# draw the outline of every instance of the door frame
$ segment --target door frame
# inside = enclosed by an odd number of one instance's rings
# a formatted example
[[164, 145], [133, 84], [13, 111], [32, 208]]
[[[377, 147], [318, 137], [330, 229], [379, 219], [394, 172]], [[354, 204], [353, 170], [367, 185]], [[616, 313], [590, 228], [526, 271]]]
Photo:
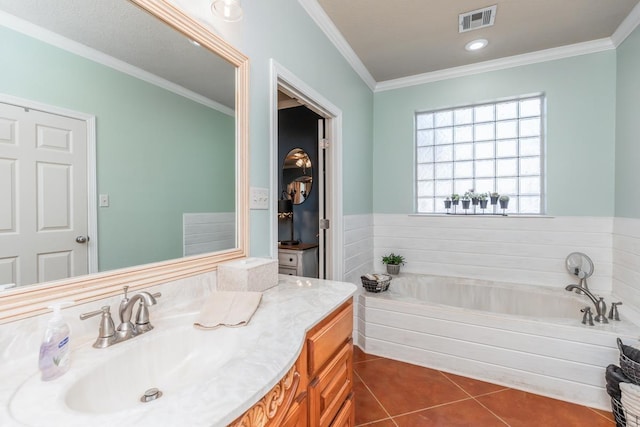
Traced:
[[295, 96], [308, 108], [321, 116], [325, 119], [325, 137], [331, 142], [326, 157], [327, 163], [327, 184], [325, 190], [326, 194], [328, 218], [330, 222], [328, 244], [326, 249], [327, 279], [336, 280], [342, 280], [344, 272], [344, 255], [342, 176], [342, 111], [309, 85], [295, 75], [272, 58], [270, 62], [270, 179], [270, 225], [271, 258], [277, 258], [278, 248], [277, 239], [278, 233], [277, 224], [277, 202], [279, 198], [278, 183], [278, 88], [282, 87]]
[[86, 122], [87, 136], [86, 134], [87, 146], [87, 215], [88, 227], [87, 231], [90, 239], [87, 243], [88, 269], [87, 274], [98, 273], [98, 236], [97, 213], [97, 193], [96, 160], [96, 116], [28, 99], [0, 93], [0, 103], [12, 105], [17, 107], [30, 109], [56, 115], [63, 116]]

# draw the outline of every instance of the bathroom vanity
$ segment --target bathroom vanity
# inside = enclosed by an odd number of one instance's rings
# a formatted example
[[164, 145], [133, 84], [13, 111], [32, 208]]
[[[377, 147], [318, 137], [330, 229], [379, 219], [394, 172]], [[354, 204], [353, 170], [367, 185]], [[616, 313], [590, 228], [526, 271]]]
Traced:
[[353, 305], [351, 299], [326, 317], [307, 333], [302, 351], [294, 365], [272, 390], [241, 417], [232, 424], [233, 427], [268, 426], [283, 427], [339, 427], [354, 426], [355, 422], [353, 402], [353, 345], [352, 341], [353, 321]]
[[[205, 290], [196, 279], [188, 292], [183, 291], [185, 283], [149, 287], [148, 292], [162, 292], [162, 297], [149, 310], [154, 329], [134, 339], [101, 350], [91, 347], [98, 332], [98, 320], [79, 321], [78, 314], [107, 304], [113, 307], [119, 302], [119, 297], [72, 307], [62, 311], [72, 328], [72, 362], [70, 371], [54, 381], [42, 382], [37, 367], [37, 347], [30, 344], [40, 341], [45, 315], [0, 325], [0, 342], [5, 346], [0, 373], [3, 380], [0, 384], [0, 426], [129, 426], [187, 425], [192, 426], [353, 426], [352, 381], [352, 349], [353, 311], [351, 299], [357, 287], [348, 283], [279, 275], [279, 285], [264, 292], [260, 306], [247, 326], [204, 331], [193, 328], [193, 323], [204, 299], [213, 289]], [[157, 387], [164, 395], [153, 402], [142, 403], [139, 398], [151, 387]]]

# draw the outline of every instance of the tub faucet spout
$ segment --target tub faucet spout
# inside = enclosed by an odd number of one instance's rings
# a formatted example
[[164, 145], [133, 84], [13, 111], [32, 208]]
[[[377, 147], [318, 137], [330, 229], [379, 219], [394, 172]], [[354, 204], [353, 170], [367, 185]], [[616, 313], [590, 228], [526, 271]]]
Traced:
[[596, 298], [589, 290], [578, 285], [570, 284], [565, 287], [565, 290], [570, 291], [574, 290], [579, 293], [582, 293], [588, 297], [593, 303], [595, 307], [596, 311], [595, 321], [601, 323], [608, 323], [606, 316], [606, 304], [603, 297]]

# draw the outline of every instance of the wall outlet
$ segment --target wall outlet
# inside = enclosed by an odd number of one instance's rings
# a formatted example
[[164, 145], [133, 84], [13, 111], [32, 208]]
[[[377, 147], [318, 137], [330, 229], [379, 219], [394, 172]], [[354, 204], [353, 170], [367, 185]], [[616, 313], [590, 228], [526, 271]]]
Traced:
[[269, 208], [268, 204], [269, 200], [269, 191], [267, 188], [263, 188], [251, 187], [250, 190], [250, 209], [261, 209], [265, 210]]

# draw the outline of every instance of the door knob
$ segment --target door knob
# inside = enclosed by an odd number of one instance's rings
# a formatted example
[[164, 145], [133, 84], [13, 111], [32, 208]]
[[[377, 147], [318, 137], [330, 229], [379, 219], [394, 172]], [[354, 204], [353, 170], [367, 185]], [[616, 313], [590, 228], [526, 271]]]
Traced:
[[77, 236], [75, 240], [77, 243], [81, 243], [82, 244], [86, 243], [90, 240], [89, 236]]

